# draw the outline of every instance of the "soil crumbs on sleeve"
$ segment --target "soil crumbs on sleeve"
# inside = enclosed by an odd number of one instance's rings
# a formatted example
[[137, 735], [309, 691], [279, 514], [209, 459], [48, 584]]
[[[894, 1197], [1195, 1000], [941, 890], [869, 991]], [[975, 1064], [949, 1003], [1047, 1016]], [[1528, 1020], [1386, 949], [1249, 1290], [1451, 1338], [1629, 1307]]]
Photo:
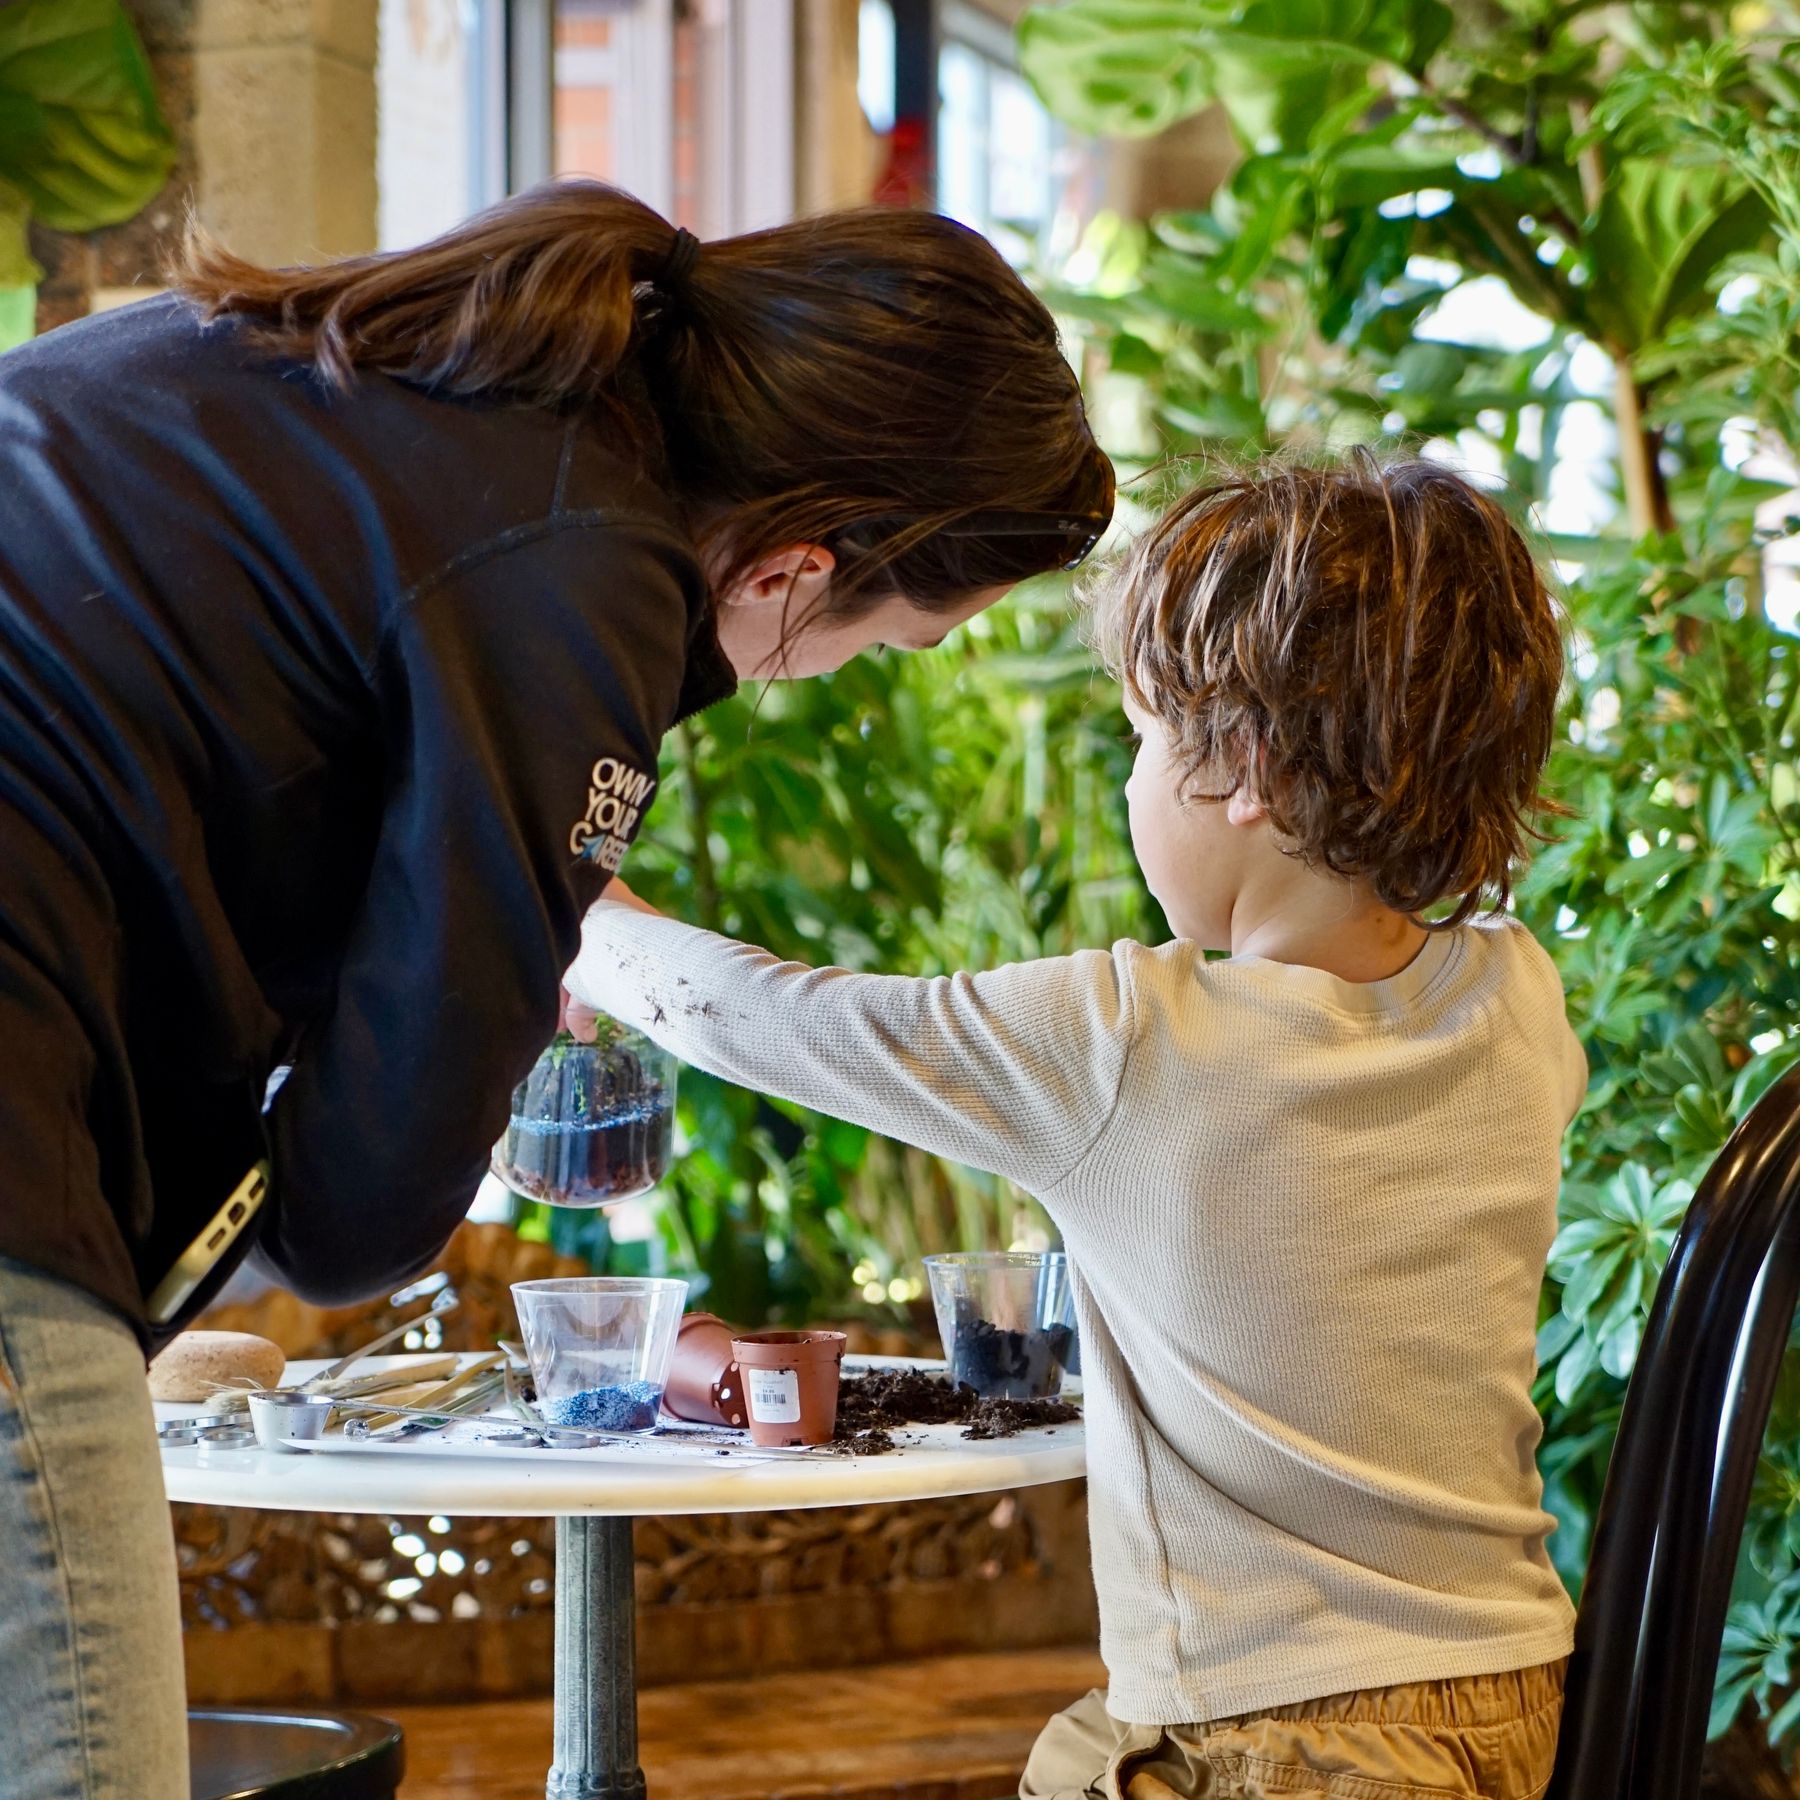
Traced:
[[845, 1376], [841, 1383], [834, 1443], [848, 1454], [878, 1456], [898, 1449], [893, 1428], [913, 1424], [961, 1423], [963, 1438], [977, 1440], [1010, 1437], [1028, 1429], [1070, 1422], [1080, 1417], [1079, 1407], [1059, 1399], [1026, 1400], [978, 1398], [972, 1390], [956, 1387], [944, 1378], [915, 1369], [877, 1370]]

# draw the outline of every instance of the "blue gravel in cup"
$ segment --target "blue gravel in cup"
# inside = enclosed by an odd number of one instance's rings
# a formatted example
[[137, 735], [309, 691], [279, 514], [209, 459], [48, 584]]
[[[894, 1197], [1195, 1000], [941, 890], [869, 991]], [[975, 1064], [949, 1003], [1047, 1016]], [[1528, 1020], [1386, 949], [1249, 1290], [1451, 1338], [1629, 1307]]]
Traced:
[[652, 1429], [657, 1421], [662, 1389], [646, 1381], [583, 1390], [563, 1398], [541, 1400], [540, 1409], [547, 1422], [557, 1425], [607, 1431], [642, 1431]]

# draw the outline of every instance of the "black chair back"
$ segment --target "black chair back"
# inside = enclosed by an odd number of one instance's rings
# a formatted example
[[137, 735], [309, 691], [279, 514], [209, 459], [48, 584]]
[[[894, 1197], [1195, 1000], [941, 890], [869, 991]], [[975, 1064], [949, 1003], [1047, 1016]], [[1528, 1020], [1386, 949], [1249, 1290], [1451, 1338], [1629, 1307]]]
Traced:
[[1742, 1121], [1708, 1171], [1682, 1226], [1656, 1296], [1609, 1465], [1581, 1605], [1556, 1770], [1544, 1800], [1691, 1800], [1696, 1793], [1721, 1637], [1759, 1453], [1800, 1293], [1800, 1067], [1776, 1082]]

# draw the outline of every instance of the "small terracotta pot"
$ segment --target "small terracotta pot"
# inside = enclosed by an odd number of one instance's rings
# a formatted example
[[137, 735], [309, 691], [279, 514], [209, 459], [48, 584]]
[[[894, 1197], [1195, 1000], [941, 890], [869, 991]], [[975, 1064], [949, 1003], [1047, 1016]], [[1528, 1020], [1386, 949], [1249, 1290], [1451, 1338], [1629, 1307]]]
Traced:
[[741, 1428], [748, 1424], [743, 1379], [733, 1352], [733, 1328], [711, 1313], [697, 1312], [684, 1315], [680, 1325], [669, 1378], [661, 1403], [666, 1411], [679, 1418], [693, 1422]]
[[775, 1447], [829, 1443], [835, 1427], [841, 1363], [846, 1347], [846, 1333], [835, 1331], [774, 1331], [738, 1336], [731, 1345], [746, 1385], [751, 1437], [755, 1444]]

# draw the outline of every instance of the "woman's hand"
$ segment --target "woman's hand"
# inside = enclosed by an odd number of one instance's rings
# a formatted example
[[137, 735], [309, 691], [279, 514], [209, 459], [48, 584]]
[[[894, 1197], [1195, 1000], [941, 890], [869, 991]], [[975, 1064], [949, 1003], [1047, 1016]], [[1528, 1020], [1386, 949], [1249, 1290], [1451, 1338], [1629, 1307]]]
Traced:
[[[562, 1003], [558, 1029], [568, 1031], [578, 1042], [591, 1043], [597, 1039], [597, 1011], [573, 996], [566, 985], [562, 988]], [[640, 898], [621, 880], [615, 877], [609, 883], [590, 911], [619, 906], [660, 917], [659, 911]]]

